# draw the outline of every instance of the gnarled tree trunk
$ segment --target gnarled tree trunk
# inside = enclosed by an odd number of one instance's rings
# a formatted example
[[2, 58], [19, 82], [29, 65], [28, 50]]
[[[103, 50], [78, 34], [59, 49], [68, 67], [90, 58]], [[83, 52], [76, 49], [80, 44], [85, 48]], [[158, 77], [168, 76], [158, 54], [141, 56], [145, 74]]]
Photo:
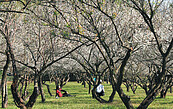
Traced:
[[50, 96], [53, 96], [50, 90], [49, 85], [44, 82], [41, 83], [44, 85], [46, 85], [48, 92]]
[[115, 82], [116, 88], [116, 89], [120, 97], [127, 109], [133, 109], [133, 107], [130, 101], [130, 97], [126, 95], [123, 91], [121, 87], [121, 85], [123, 81], [124, 69], [131, 54], [132, 48], [130, 50], [129, 48], [123, 60], [120, 68], [118, 77], [117, 82], [116, 84]]
[[[38, 95], [38, 91], [37, 84], [34, 85], [34, 90], [27, 104], [25, 106], [25, 102], [22, 98], [19, 92], [18, 93], [18, 88], [19, 76], [16, 64], [15, 55], [14, 57], [13, 49], [12, 49], [9, 37], [7, 25], [5, 28], [5, 33], [2, 31], [0, 31], [3, 36], [5, 37], [7, 45], [7, 47], [9, 51], [12, 63], [13, 73], [13, 82], [11, 86], [11, 90], [14, 100], [14, 104], [15, 102], [16, 106], [23, 109], [32, 108], [32, 107], [34, 104]], [[39, 71], [35, 71], [35, 82], [36, 80], [35, 84], [36, 83], [38, 78], [38, 74], [37, 72]]]
[[41, 96], [42, 100], [42, 102], [45, 102], [45, 95], [43, 90], [42, 81], [42, 77], [39, 77], [38, 85]]
[[2, 88], [2, 108], [6, 108], [8, 103], [8, 95], [7, 82], [7, 71], [10, 61], [10, 59], [8, 51], [6, 53], [7, 58], [6, 63], [3, 69], [2, 79], [1, 83], [1, 87], [0, 91]]
[[7, 108], [8, 100], [8, 95], [7, 82], [5, 82], [3, 87], [2, 85], [2, 108]]
[[127, 109], [133, 109], [133, 107], [130, 101], [130, 97], [126, 95], [123, 91], [121, 87], [117, 89], [117, 91], [121, 99], [125, 105]]
[[160, 74], [158, 75], [157, 80], [158, 80], [157, 83], [154, 84], [156, 84], [155, 87], [154, 87], [150, 90], [145, 98], [139, 106], [138, 109], [145, 109], [146, 108], [151, 104], [158, 94], [159, 93], [161, 92], [162, 88], [164, 85], [163, 81], [165, 80], [162, 78], [165, 78], [166, 68], [166, 57], [167, 57], [169, 53], [171, 48], [172, 48], [173, 42], [173, 38], [170, 45], [168, 48], [167, 52], [162, 54], [162, 58], [163, 56], [162, 61], [162, 71], [158, 73]]

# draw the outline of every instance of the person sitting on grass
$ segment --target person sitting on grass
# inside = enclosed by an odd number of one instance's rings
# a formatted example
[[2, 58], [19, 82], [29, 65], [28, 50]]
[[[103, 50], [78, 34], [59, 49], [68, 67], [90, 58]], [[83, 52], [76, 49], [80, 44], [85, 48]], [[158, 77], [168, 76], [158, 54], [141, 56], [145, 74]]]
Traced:
[[[105, 95], [104, 87], [101, 83], [102, 83], [102, 80], [100, 80], [100, 83], [97, 87], [96, 90], [96, 96], [100, 96], [98, 97], [103, 96]], [[95, 96], [93, 92], [92, 94], [92, 98], [95, 98]], [[92, 90], [93, 90], [93, 89], [92, 88]]]
[[105, 94], [104, 87], [101, 83], [102, 83], [102, 79], [101, 81], [100, 79], [100, 84], [97, 86], [96, 91], [97, 96], [104, 96]]
[[[66, 91], [61, 89], [60, 86], [59, 86], [56, 91], [56, 98], [61, 97], [68, 97], [73, 96], [71, 95]], [[64, 92], [63, 94], [61, 93]]]

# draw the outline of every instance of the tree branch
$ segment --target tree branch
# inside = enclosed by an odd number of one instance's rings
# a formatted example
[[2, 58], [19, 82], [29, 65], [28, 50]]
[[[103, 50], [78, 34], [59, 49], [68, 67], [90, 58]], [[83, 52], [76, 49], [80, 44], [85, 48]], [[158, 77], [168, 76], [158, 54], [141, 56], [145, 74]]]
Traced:
[[25, 12], [13, 10], [6, 10], [0, 9], [0, 12], [10, 12], [15, 13], [19, 13], [30, 14]]

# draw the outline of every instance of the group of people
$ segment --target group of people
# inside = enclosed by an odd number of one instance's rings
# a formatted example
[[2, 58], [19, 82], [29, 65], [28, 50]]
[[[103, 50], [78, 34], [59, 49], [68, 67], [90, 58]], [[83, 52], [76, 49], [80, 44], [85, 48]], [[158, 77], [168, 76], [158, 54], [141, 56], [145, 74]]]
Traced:
[[[56, 89], [56, 98], [63, 97], [69, 97], [73, 95], [70, 95], [67, 91], [63, 90], [59, 87]], [[96, 91], [97, 96], [104, 96], [105, 94], [104, 87], [101, 83], [102, 83], [102, 79], [101, 81], [100, 79], [100, 84], [97, 86]], [[62, 93], [63, 92], [65, 93]], [[94, 98], [94, 97], [93, 96], [93, 98]]]

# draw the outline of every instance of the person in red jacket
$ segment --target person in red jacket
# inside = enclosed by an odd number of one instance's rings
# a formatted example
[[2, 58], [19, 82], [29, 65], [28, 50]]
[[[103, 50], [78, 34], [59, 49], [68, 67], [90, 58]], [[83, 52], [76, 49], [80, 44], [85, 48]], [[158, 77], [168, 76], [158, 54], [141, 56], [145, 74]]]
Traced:
[[[66, 97], [70, 96], [72, 95], [68, 94], [68, 92], [64, 90], [62, 90], [59, 86], [56, 91], [56, 98], [61, 97]], [[61, 93], [64, 92], [63, 94]]]
[[57, 97], [62, 97], [63, 95], [61, 92], [62, 89], [60, 88], [56, 90], [56, 97], [59, 96]]

